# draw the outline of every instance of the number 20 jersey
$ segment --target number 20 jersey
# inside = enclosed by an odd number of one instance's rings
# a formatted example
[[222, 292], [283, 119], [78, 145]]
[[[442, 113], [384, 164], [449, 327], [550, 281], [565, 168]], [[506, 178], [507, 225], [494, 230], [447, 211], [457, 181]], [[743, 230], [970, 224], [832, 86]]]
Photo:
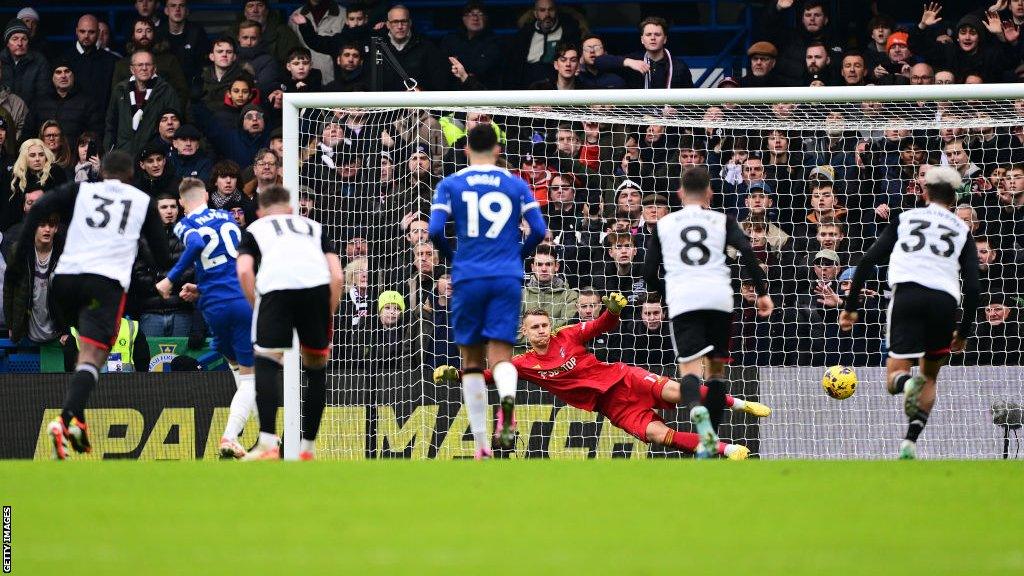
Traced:
[[443, 179], [437, 187], [432, 204], [432, 210], [442, 210], [450, 214], [455, 223], [457, 242], [452, 271], [453, 282], [478, 278], [505, 277], [523, 278], [522, 244], [519, 224], [523, 214], [539, 206], [526, 182], [504, 169], [491, 165], [472, 165]]
[[118, 281], [126, 291], [130, 284], [132, 267], [137, 255], [139, 238], [152, 200], [148, 195], [134, 187], [116, 180], [107, 180], [96, 183], [83, 183], [79, 185], [64, 250], [53, 274], [67, 275], [78, 274], [95, 274]]
[[893, 288], [900, 283], [912, 282], [930, 288], [948, 293], [959, 302], [961, 297], [960, 280], [960, 255], [970, 233], [966, 224], [952, 212], [934, 203], [925, 207], [909, 210], [898, 215], [897, 239], [889, 260], [888, 281]]
[[657, 222], [658, 241], [660, 242], [665, 273], [666, 300], [670, 318], [693, 310], [715, 310], [729, 312], [733, 311], [733, 293], [730, 272], [726, 262], [727, 225], [728, 219], [724, 214], [693, 205], [687, 205], [682, 209], [667, 215]]
[[231, 214], [224, 210], [205, 208], [186, 215], [174, 226], [174, 233], [186, 247], [186, 255], [190, 243], [198, 243], [202, 245], [201, 251], [192, 262], [186, 262], [183, 256], [168, 275], [174, 280], [190, 265], [194, 265], [196, 282], [199, 288], [201, 305], [207, 306], [237, 299], [244, 299], [237, 276], [236, 262], [238, 253], [237, 247], [241, 240], [242, 233]]

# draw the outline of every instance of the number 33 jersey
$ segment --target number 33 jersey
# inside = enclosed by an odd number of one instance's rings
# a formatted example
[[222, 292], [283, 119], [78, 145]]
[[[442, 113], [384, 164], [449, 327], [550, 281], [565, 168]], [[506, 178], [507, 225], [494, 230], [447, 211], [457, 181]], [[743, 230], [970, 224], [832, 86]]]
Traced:
[[138, 241], [148, 217], [158, 219], [154, 204], [151, 210], [152, 200], [148, 195], [134, 187], [116, 180], [106, 180], [98, 183], [81, 183], [78, 188], [68, 232], [65, 250], [61, 256], [54, 273], [59, 275], [82, 274], [94, 274], [110, 278], [120, 283], [126, 291], [129, 287], [132, 268], [138, 252]]
[[912, 209], [900, 214], [896, 224], [889, 224], [897, 227], [897, 235], [889, 261], [888, 282], [893, 287], [900, 283], [913, 282], [923, 286], [948, 293], [959, 302], [961, 297], [960, 281], [961, 255], [970, 232], [966, 224], [952, 212], [934, 203], [925, 207]]
[[521, 232], [519, 226], [522, 216], [532, 209], [540, 209], [527, 183], [504, 169], [491, 165], [473, 165], [444, 178], [437, 187], [431, 208], [448, 213], [454, 221], [457, 242], [452, 271], [453, 282], [477, 278], [502, 277], [523, 278]]

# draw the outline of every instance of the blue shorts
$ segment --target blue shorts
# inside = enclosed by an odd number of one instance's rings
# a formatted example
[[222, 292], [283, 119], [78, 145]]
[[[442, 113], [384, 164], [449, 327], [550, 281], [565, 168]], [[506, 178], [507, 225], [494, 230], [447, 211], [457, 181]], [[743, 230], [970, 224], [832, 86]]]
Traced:
[[500, 341], [515, 344], [520, 320], [523, 280], [519, 277], [493, 277], [462, 280], [453, 286], [452, 306], [453, 328], [456, 343], [463, 346], [480, 344], [490, 340]]
[[245, 299], [237, 299], [203, 307], [203, 316], [214, 339], [212, 348], [229, 360], [243, 366], [250, 367], [254, 365], [254, 358], [252, 340], [252, 308]]

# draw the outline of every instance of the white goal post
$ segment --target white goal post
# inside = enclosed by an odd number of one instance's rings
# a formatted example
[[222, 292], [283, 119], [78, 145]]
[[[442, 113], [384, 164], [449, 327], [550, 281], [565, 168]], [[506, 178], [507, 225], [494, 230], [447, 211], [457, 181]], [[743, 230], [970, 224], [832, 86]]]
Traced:
[[[653, 123], [678, 134], [695, 132], [706, 145], [713, 135], [740, 130], [746, 133], [782, 131], [788, 146], [802, 138], [808, 143], [838, 123], [853, 141], [876, 138], [885, 145], [884, 130], [958, 130], [956, 139], [974, 138], [971, 131], [997, 129], [1001, 134], [1024, 124], [1024, 85], [1017, 84], [660, 90], [286, 93], [283, 100], [284, 181], [296, 210], [305, 149], [314, 134], [302, 132], [304, 110], [356, 110], [385, 114], [408, 108], [455, 115], [476, 111], [522, 123], [530, 119], [557, 124], [595, 122], [625, 138], [638, 134], [641, 139], [643, 125]], [[852, 399], [839, 403], [824, 396], [817, 381], [822, 371], [802, 360], [828, 358], [812, 351], [806, 356], [777, 356], [802, 359], [793, 368], [758, 363], [758, 396], [772, 399], [776, 413], [761, 424], [756, 436], [762, 457], [878, 457], [893, 454], [904, 425], [894, 404], [881, 390], [878, 368], [859, 369], [861, 388]], [[923, 436], [925, 455], [952, 457], [996, 457], [996, 453], [972, 454], [975, 445], [996, 446], [1004, 433], [990, 424], [975, 439], [957, 440], [956, 432], [966, 426], [980, 426], [994, 400], [1024, 401], [1024, 372], [1018, 366], [994, 366], [977, 369], [994, 387], [969, 399], [973, 367], [948, 368], [951, 378], [961, 379], [947, 388], [960, 395], [946, 402], [941, 395], [936, 411], [954, 415], [933, 419]], [[329, 438], [323, 441], [347, 447], [319, 452], [329, 458], [387, 457], [393, 447], [379, 437], [405, 425], [392, 415], [387, 430], [375, 426], [376, 409], [368, 409], [357, 423], [323, 424], [321, 435], [362, 433], [360, 425], [368, 430], [366, 439]], [[296, 348], [286, 356], [284, 379], [284, 458], [297, 459], [300, 429], [301, 372]], [[431, 441], [444, 435], [438, 426], [404, 436], [410, 444], [404, 454], [459, 458], [466, 454]], [[815, 232], [801, 216], [802, 197], [786, 197], [788, 223]], [[582, 440], [592, 455], [609, 456], [604, 430]], [[624, 173], [608, 176], [609, 181], [630, 180], [630, 173], [617, 151], [603, 150]], [[777, 285], [796, 301], [805, 294], [799, 281], [779, 280]], [[335, 398], [343, 398], [345, 374], [331, 370], [328, 387], [336, 384]], [[721, 168], [721, 178], [735, 187], [743, 187], [738, 166], [732, 174]], [[813, 177], [813, 165], [800, 165], [800, 182]], [[653, 176], [659, 187], [655, 192], [669, 196], [675, 191]], [[866, 249], [875, 234], [863, 231], [859, 251]], [[528, 156], [531, 142], [523, 136], [518, 157]], [[452, 434], [463, 434], [452, 422], [465, 423], [453, 412], [449, 419]], [[408, 347], [424, 346], [423, 335], [412, 336]], [[931, 150], [936, 161], [946, 162], [946, 150]], [[352, 413], [331, 410], [332, 396], [329, 391], [327, 415]], [[549, 417], [558, 429], [558, 402]], [[575, 444], [570, 437], [558, 450], [572, 450]], [[418, 402], [427, 402], [429, 393], [418, 389]], [[771, 331], [771, 338], [784, 341], [792, 337]], [[803, 268], [788, 260], [780, 267]], [[743, 213], [743, 199], [731, 207]], [[890, 154], [906, 134], [885, 150]], [[836, 151], [856, 155], [857, 147]], [[603, 242], [608, 230], [594, 232]], [[788, 108], [771, 105], [796, 105], [799, 114]], [[807, 265], [818, 256], [802, 255]], [[335, 331], [348, 328], [336, 319]], [[415, 442], [432, 443], [420, 451]], [[847, 240], [853, 239], [849, 228], [843, 228]], [[794, 377], [801, 384], [786, 388]], [[790, 240], [798, 235], [786, 226]], [[791, 340], [817, 337], [800, 334]], [[390, 123], [393, 117], [382, 116], [380, 121]], [[743, 146], [753, 147], [754, 136]], [[856, 262], [844, 259], [843, 268]], [[928, 442], [941, 445], [929, 450]], [[376, 302], [368, 303], [376, 314]], [[676, 162], [674, 147], [669, 157]]]

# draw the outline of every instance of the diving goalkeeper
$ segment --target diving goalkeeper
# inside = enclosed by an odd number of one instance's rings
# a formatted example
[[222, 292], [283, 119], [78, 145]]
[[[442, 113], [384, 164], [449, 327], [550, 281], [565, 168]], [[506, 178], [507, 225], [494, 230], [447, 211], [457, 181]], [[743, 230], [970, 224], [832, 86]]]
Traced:
[[[656, 410], [674, 408], [684, 397], [680, 383], [622, 362], [610, 363], [601, 362], [585, 348], [584, 343], [616, 327], [619, 322], [619, 315], [628, 302], [622, 294], [613, 293], [602, 299], [607, 309], [596, 320], [571, 325], [552, 331], [550, 315], [543, 309], [528, 310], [523, 317], [521, 330], [530, 347], [530, 351], [513, 357], [512, 361], [520, 377], [545, 389], [572, 406], [602, 414], [613, 424], [644, 442], [670, 446], [694, 453], [699, 445], [699, 436], [694, 433], [676, 431], [666, 425]], [[730, 409], [761, 417], [768, 416], [771, 410], [758, 402], [740, 400], [729, 395], [725, 402]], [[744, 460], [749, 454], [749, 449], [742, 445], [719, 442], [718, 453], [732, 460]], [[458, 370], [446, 365], [434, 369], [434, 381], [458, 380]], [[706, 394], [706, 386], [700, 385], [700, 395]], [[485, 377], [490, 381], [489, 371], [485, 371]]]

